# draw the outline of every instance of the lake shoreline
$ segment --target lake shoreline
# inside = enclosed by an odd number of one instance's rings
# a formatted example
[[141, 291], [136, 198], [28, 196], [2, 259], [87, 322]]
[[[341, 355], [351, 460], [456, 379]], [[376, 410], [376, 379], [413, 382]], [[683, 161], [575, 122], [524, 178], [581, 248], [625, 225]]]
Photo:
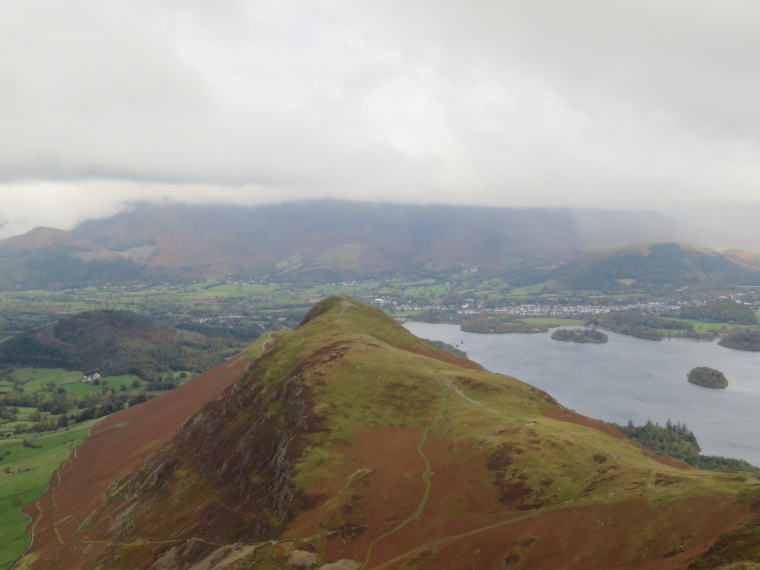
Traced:
[[[739, 458], [760, 466], [760, 446], [740, 435], [760, 430], [760, 353], [738, 350], [726, 350], [715, 341], [689, 342], [696, 339], [668, 338], [669, 343], [655, 342], [607, 331], [609, 343], [570, 343], [551, 340], [550, 333], [495, 335], [463, 332], [455, 325], [408, 322], [404, 326], [418, 336], [444, 341], [466, 351], [472, 360], [495, 372], [509, 375], [548, 392], [563, 405], [595, 419], [624, 424], [630, 420], [639, 426], [650, 420], [664, 426], [668, 419], [685, 423], [694, 431], [703, 447], [703, 454]], [[693, 367], [705, 365], [724, 371], [732, 384], [723, 390], [705, 390], [684, 380]]]

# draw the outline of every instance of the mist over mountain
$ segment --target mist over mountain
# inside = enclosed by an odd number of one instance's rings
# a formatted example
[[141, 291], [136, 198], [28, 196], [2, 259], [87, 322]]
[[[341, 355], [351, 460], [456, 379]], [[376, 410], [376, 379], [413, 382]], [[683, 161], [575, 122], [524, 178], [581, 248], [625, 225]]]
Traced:
[[760, 227], [756, 222], [760, 214], [760, 204], [749, 202], [731, 203], [712, 201], [714, 202], [693, 202], [680, 204], [676, 207], [672, 207], [665, 210], [666, 214], [680, 221], [693, 224], [706, 230], [721, 233], [727, 232], [731, 234], [756, 243], [760, 241]]
[[[85, 222], [69, 232], [42, 227], [0, 242], [0, 287], [68, 287], [100, 283], [126, 283], [147, 280], [198, 279], [229, 276], [324, 281], [386, 277], [399, 274], [439, 276], [476, 269], [492, 276], [523, 283], [544, 277], [554, 265], [567, 263], [583, 252], [640, 244], [665, 242], [691, 244], [708, 248], [760, 249], [756, 243], [716, 233], [652, 211], [579, 210], [560, 208], [525, 209], [351, 202], [326, 200], [251, 207], [223, 205], [141, 204], [114, 216]], [[752, 273], [755, 269], [753, 256], [744, 255]], [[723, 277], [734, 279], [728, 269]], [[727, 266], [736, 261], [726, 257]]]

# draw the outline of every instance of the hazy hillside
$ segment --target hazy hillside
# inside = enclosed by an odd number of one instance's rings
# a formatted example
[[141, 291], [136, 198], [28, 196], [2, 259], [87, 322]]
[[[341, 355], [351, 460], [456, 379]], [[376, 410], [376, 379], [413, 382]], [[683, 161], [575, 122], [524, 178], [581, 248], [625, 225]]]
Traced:
[[[760, 484], [748, 474], [698, 471], [678, 461], [655, 457], [608, 426], [565, 409], [544, 392], [434, 348], [409, 333], [382, 312], [347, 298], [331, 297], [315, 305], [297, 329], [276, 340], [232, 383], [228, 370], [243, 371], [241, 360], [222, 366], [199, 381], [140, 406], [117, 413], [104, 420], [56, 475], [56, 486], [27, 512], [34, 517], [34, 540], [20, 566], [28, 568], [90, 568], [285, 568], [295, 559], [309, 559], [312, 567], [349, 559], [364, 568], [472, 569], [511, 566], [518, 568], [719, 568], [760, 555], [757, 506]], [[146, 405], [172, 413], [143, 415]], [[229, 386], [217, 398], [213, 383]], [[205, 393], [205, 400], [189, 401], [192, 393]]]
[[[346, 276], [379, 275], [391, 270], [443, 272], [484, 266], [507, 269], [560, 259], [587, 248], [619, 246], [645, 242], [677, 241], [715, 247], [741, 243], [696, 228], [654, 212], [553, 209], [529, 209], [403, 205], [333, 201], [317, 201], [244, 208], [231, 206], [139, 205], [132, 211], [104, 220], [88, 222], [76, 229], [81, 235], [117, 237], [121, 239], [154, 238], [161, 253], [150, 260], [150, 267], [168, 272], [216, 271], [229, 274], [238, 271], [270, 271], [335, 279]], [[195, 256], [193, 265], [186, 264], [178, 250], [194, 249]]]
[[[523, 285], [543, 276], [548, 269], [584, 251], [655, 242], [678, 242], [710, 247], [750, 248], [752, 244], [699, 229], [655, 212], [554, 209], [527, 209], [405, 205], [335, 201], [316, 201], [254, 207], [138, 204], [131, 210], [106, 219], [86, 221], [70, 233], [44, 227], [0, 242], [0, 287], [78, 287], [96, 284], [230, 276], [266, 276], [277, 279], [337, 280], [407, 275], [444, 275], [477, 268], [489, 276], [499, 276]], [[756, 260], [745, 254], [742, 263], [757, 268]]]
[[[756, 243], [760, 241], [760, 228], [756, 222], [760, 213], [760, 204], [753, 202], [696, 202], [682, 203], [675, 207], [670, 207], [668, 213], [675, 218], [693, 224], [706, 230], [722, 233], [727, 233]], [[740, 245], [736, 247], [747, 249], [746, 245]]]
[[0, 343], [0, 361], [6, 364], [47, 368], [60, 368], [83, 371], [87, 374], [98, 372], [105, 375], [136, 374], [148, 381], [157, 380], [157, 374], [171, 370], [204, 370], [218, 363], [227, 346], [221, 339], [208, 338], [198, 333], [172, 328], [131, 312], [108, 310], [86, 312], [64, 318], [48, 329], [20, 334]]
[[671, 243], [660, 243], [621, 248], [607, 251], [582, 254], [574, 257], [564, 264], [545, 273], [541, 279], [555, 279], [568, 288], [579, 289], [608, 290], [619, 284], [630, 283], [659, 286], [669, 284], [702, 283], [732, 283], [740, 285], [760, 285], [760, 272], [747, 261], [740, 258], [734, 253], [722, 253], [709, 249]]

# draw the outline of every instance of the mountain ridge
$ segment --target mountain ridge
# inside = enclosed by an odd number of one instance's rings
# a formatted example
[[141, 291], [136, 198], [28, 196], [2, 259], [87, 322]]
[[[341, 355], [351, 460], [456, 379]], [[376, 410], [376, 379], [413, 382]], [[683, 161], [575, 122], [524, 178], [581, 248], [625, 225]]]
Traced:
[[[51, 512], [59, 486], [43, 497], [44, 523], [34, 522], [35, 540], [19, 567], [42, 568], [98, 567], [205, 568], [284, 567], [294, 551], [313, 553], [318, 565], [349, 559], [366, 568], [481, 568], [510, 564], [520, 567], [584, 568], [595, 567], [664, 568], [710, 568], [710, 545], [754, 520], [760, 485], [747, 475], [697, 471], [678, 461], [654, 457], [610, 427], [565, 409], [547, 394], [510, 377], [494, 374], [423, 343], [379, 310], [345, 297], [331, 297], [316, 304], [295, 330], [273, 341], [257, 360], [230, 365], [241, 374], [218, 395], [171, 422], [179, 429], [146, 457], [109, 478], [102, 474], [95, 488], [109, 490], [99, 497], [88, 496], [86, 509]], [[128, 409], [106, 418], [97, 438], [85, 440], [81, 450], [109, 447], [109, 434], [140, 429], [137, 420], [124, 425]], [[743, 530], [752, 540], [727, 541], [722, 562], [753, 559], [760, 545], [751, 529]], [[71, 458], [64, 480], [75, 481], [85, 467], [83, 459]], [[175, 397], [171, 393], [152, 400], [157, 407]]]
[[[643, 211], [493, 208], [431, 205], [427, 206], [337, 201], [313, 201], [254, 207], [211, 205], [207, 206], [136, 204], [132, 209], [105, 219], [85, 221], [68, 233], [41, 227], [0, 242], [0, 287], [33, 286], [71, 287], [103, 282], [122, 283], [149, 280], [200, 279], [231, 276], [324, 281], [386, 277], [400, 274], [445, 275], [480, 269], [492, 277], [522, 280], [527, 271], [564, 263], [585, 251], [644, 243], [681, 242], [707, 247], [728, 247], [760, 250], [759, 244], [701, 230], [658, 213]], [[755, 256], [737, 253], [730, 261], [745, 264], [749, 270], [759, 270]]]
[[575, 289], [588, 289], [609, 290], [617, 284], [662, 285], [669, 283], [681, 284], [707, 282], [752, 285], [760, 284], [760, 275], [753, 263], [753, 257], [748, 257], [745, 252], [728, 251], [720, 252], [704, 247], [674, 243], [647, 243], [628, 246], [604, 251], [586, 252], [572, 257], [544, 277], [548, 280], [556, 280], [568, 287]]

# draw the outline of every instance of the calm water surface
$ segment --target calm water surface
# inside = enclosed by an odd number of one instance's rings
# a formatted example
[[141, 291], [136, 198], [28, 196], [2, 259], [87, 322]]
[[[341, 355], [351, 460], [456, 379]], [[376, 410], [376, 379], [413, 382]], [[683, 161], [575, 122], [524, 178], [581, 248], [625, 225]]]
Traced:
[[[638, 425], [650, 420], [663, 426], [668, 419], [685, 423], [697, 436], [704, 454], [740, 458], [760, 466], [760, 352], [732, 350], [710, 342], [678, 339], [649, 341], [608, 332], [609, 342], [599, 345], [555, 341], [550, 338], [551, 332], [540, 334], [479, 334], [462, 332], [457, 325], [406, 323], [406, 328], [419, 337], [444, 341], [464, 349], [470, 358], [492, 371], [509, 375], [547, 391], [562, 404], [590, 417], [623, 424], [631, 420]], [[687, 383], [686, 375], [695, 366], [707, 366], [722, 371], [730, 382], [726, 389], [710, 389]]]

